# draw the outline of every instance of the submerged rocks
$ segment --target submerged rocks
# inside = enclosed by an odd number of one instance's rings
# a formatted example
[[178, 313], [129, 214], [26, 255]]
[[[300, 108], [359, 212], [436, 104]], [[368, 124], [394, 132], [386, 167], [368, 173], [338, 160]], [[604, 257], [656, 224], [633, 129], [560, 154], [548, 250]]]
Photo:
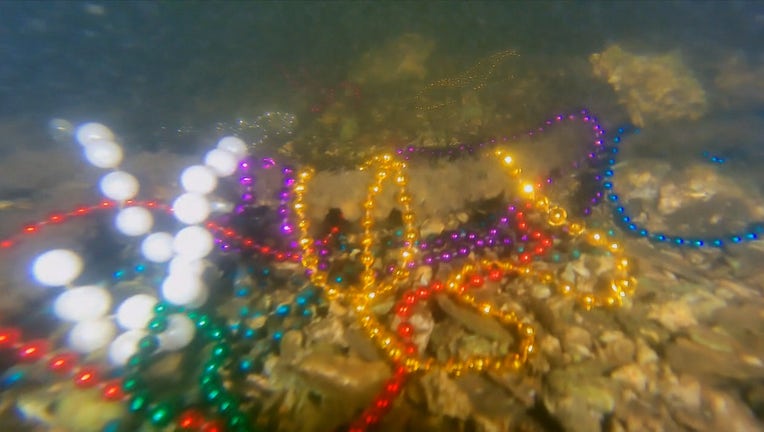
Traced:
[[682, 60], [678, 53], [640, 55], [629, 52], [618, 45], [612, 45], [600, 53], [592, 54], [589, 59], [595, 76], [604, 79], [613, 87], [620, 101], [628, 111], [632, 122], [638, 126], [644, 126], [647, 122], [658, 120], [698, 119], [708, 111], [708, 104], [705, 91], [698, 80]]

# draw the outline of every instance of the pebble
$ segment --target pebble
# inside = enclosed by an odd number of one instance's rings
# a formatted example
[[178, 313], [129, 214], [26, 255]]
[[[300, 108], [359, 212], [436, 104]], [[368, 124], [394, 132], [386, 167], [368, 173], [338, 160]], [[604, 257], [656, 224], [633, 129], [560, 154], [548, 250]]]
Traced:
[[280, 356], [284, 361], [289, 362], [294, 361], [301, 352], [304, 339], [302, 332], [298, 330], [289, 330], [282, 337], [280, 347]]
[[648, 314], [647, 318], [657, 321], [664, 327], [673, 332], [675, 332], [681, 329], [698, 324], [689, 305], [683, 301], [672, 301], [662, 304], [654, 305]]
[[668, 403], [686, 409], [694, 411], [700, 409], [701, 405], [701, 385], [698, 379], [690, 375], [684, 374], [677, 378], [672, 375], [660, 383], [661, 394]]
[[468, 396], [459, 386], [456, 382], [452, 379], [442, 370], [424, 375], [420, 381], [421, 386], [424, 391], [425, 398], [428, 410], [432, 414], [440, 416], [447, 416], [456, 419], [466, 420], [470, 415], [472, 411], [472, 404]]
[[705, 327], [696, 326], [688, 329], [688, 335], [691, 340], [700, 344], [710, 349], [727, 353], [733, 352], [733, 347], [734, 341], [727, 335], [723, 334], [723, 332]]
[[548, 285], [535, 284], [531, 289], [531, 293], [532, 297], [540, 300], [549, 298], [551, 295], [551, 290]]
[[642, 338], [637, 339], [636, 346], [636, 358], [638, 364], [643, 365], [657, 362], [659, 358], [657, 354]]
[[431, 279], [433, 274], [433, 270], [431, 266], [422, 265], [418, 267], [414, 273], [414, 282], [423, 285], [428, 285]]
[[632, 363], [615, 369], [611, 374], [611, 378], [619, 382], [625, 383], [633, 389], [639, 392], [644, 392], [647, 388], [648, 378], [642, 369], [638, 364]]
[[439, 294], [435, 296], [436, 302], [445, 313], [471, 331], [475, 333], [504, 343], [511, 342], [513, 339], [511, 333], [496, 321], [489, 317], [462, 306], [450, 300], [447, 296]]
[[553, 336], [547, 334], [540, 337], [538, 343], [540, 350], [545, 356], [553, 358], [558, 358], [561, 354], [561, 345], [559, 339]]
[[426, 239], [428, 236], [441, 234], [445, 228], [445, 224], [439, 219], [431, 218], [422, 223], [420, 227], [420, 238]]
[[571, 355], [573, 359], [577, 361], [584, 358], [590, 358], [594, 356], [591, 351], [592, 343], [592, 338], [588, 331], [579, 326], [572, 326], [567, 329], [562, 340], [563, 349], [566, 353]]
[[345, 333], [345, 326], [342, 321], [342, 320], [330, 314], [328, 317], [316, 321], [312, 323], [306, 328], [306, 332], [311, 343], [327, 343], [342, 347], [347, 347], [348, 344]]
[[634, 360], [636, 349], [635, 343], [629, 339], [620, 331], [609, 330], [602, 333], [599, 337], [600, 342], [604, 343], [604, 346], [599, 353], [608, 364], [614, 366], [618, 366], [626, 364]]
[[582, 432], [600, 431], [602, 419], [605, 415], [612, 412], [616, 403], [611, 387], [606, 378], [596, 375], [591, 375], [584, 367], [565, 370], [555, 370], [547, 375], [545, 390], [543, 400], [546, 407], [562, 425], [565, 431]]

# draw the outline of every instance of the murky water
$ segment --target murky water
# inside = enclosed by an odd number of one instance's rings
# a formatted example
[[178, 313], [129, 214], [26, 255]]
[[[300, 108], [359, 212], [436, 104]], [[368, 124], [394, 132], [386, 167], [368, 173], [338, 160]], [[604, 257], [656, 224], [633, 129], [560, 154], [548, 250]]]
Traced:
[[[410, 182], [418, 233], [441, 255], [426, 255], [416, 267], [416, 278], [445, 278], [455, 264], [477, 257], [521, 258], [531, 247], [485, 253], [489, 241], [467, 245], [468, 231], [482, 233], [514, 197], [504, 170], [458, 154], [506, 142], [530, 176], [547, 179], [554, 198], [577, 213], [593, 213], [587, 224], [621, 241], [639, 284], [621, 309], [588, 311], [586, 296], [567, 298], [507, 270], [482, 297], [482, 315], [449, 302], [444, 295], [427, 305], [428, 291], [417, 297], [412, 329], [425, 339], [420, 350], [441, 362], [443, 357], [481, 355], [467, 370], [482, 371], [483, 360], [522, 338], [491, 321], [491, 307], [518, 314], [536, 333], [536, 348], [518, 375], [466, 373], [452, 365], [432, 373], [412, 373], [390, 416], [367, 423], [382, 430], [527, 431], [759, 430], [764, 427], [764, 312], [761, 241], [764, 213], [764, 3], [675, 1], [553, 2], [8, 2], [0, 3], [0, 242], [0, 281], [0, 325], [20, 327], [28, 337], [49, 337], [62, 347], [69, 328], [53, 316], [55, 290], [43, 291], [30, 280], [29, 262], [50, 243], [79, 250], [91, 265], [80, 280], [111, 286], [115, 301], [135, 292], [156, 293], [166, 269], [132, 262], [139, 243], [117, 238], [110, 216], [56, 230], [50, 212], [97, 201], [100, 171], [86, 165], [72, 136], [76, 125], [92, 121], [109, 125], [126, 152], [123, 167], [140, 177], [143, 197], [171, 201], [180, 188], [177, 176], [223, 135], [239, 135], [254, 155], [318, 169], [305, 202], [327, 248], [327, 272], [336, 283], [358, 284], [366, 234], [383, 243], [373, 251], [391, 267], [408, 216], [397, 211], [408, 202], [385, 190], [373, 235], [359, 229], [367, 179], [357, 166], [381, 152], [419, 150], [430, 157], [412, 160]], [[367, 420], [361, 413], [390, 374], [392, 363], [366, 337], [351, 289], [340, 299], [308, 300], [304, 271], [273, 251], [289, 247], [278, 195], [283, 182], [273, 170], [257, 175], [257, 207], [221, 220], [264, 243], [254, 253], [231, 246], [216, 257], [214, 306], [208, 312], [224, 318], [239, 364], [222, 366], [225, 388], [238, 390], [251, 421], [243, 430], [337, 431]], [[98, 431], [167, 430], [156, 401], [130, 414], [43, 371], [58, 347], [35, 365], [16, 364], [26, 345], [7, 343], [7, 326], [0, 329], [0, 430]], [[569, 230], [551, 224], [555, 257], [525, 258], [594, 292], [607, 284], [617, 247], [604, 254], [568, 240]], [[200, 366], [190, 353], [210, 354], [210, 343], [197, 340], [190, 350], [162, 357], [146, 374], [161, 383], [157, 394], [184, 389], [169, 405], [207, 406], [188, 384]], [[586, 146], [598, 139], [596, 113], [608, 145], [623, 137], [611, 167], [586, 165]], [[401, 326], [393, 298], [374, 311], [387, 326]], [[241, 195], [236, 183], [221, 181], [220, 207]], [[254, 322], [268, 335], [251, 343], [236, 332]], [[232, 421], [229, 411], [206, 409], [205, 419]], [[452, 238], [471, 258], [440, 251]], [[628, 211], [616, 204], [590, 209], [592, 200], [622, 200]], [[615, 185], [593, 177], [615, 171]], [[173, 229], [174, 219], [158, 217], [162, 228]], [[506, 245], [523, 237], [503, 226], [509, 236]], [[102, 349], [92, 361], [106, 363]], [[48, 216], [43, 226], [25, 225]], [[35, 237], [40, 226], [52, 233]], [[376, 277], [388, 277], [381, 265]]]

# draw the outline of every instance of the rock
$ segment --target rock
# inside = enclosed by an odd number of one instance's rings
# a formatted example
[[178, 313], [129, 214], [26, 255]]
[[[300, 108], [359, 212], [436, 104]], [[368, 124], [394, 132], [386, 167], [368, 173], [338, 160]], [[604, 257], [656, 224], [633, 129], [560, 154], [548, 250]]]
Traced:
[[636, 358], [638, 364], [643, 365], [650, 363], [655, 363], [659, 358], [657, 354], [642, 338], [637, 339], [636, 348]]
[[600, 350], [599, 357], [612, 366], [621, 366], [634, 360], [636, 349], [635, 343], [625, 337], [623, 333], [619, 331], [607, 330], [598, 337], [599, 341], [605, 344]]
[[453, 379], [451, 379], [443, 370], [437, 370], [424, 376], [419, 380], [419, 384], [424, 392], [427, 408], [430, 414], [441, 416], [446, 416], [462, 420], [468, 419], [473, 410], [471, 401], [468, 396]]
[[708, 429], [710, 431], [742, 432], [759, 431], [764, 430], [764, 424], [756, 419], [745, 405], [739, 399], [728, 394], [709, 389], [704, 389], [702, 393], [703, 406], [711, 415], [713, 420]]
[[430, 218], [424, 221], [420, 227], [420, 238], [426, 239], [428, 236], [441, 234], [445, 228], [445, 224], [441, 220], [437, 218]]
[[435, 300], [442, 310], [448, 315], [471, 331], [479, 335], [484, 336], [503, 343], [510, 343], [513, 339], [511, 333], [497, 322], [490, 317], [484, 315], [457, 304], [444, 295], [440, 294], [435, 296]]
[[652, 310], [648, 314], [647, 318], [655, 320], [669, 330], [674, 332], [687, 327], [697, 325], [697, 322], [689, 305], [683, 301], [671, 301], [666, 303], [652, 306]]
[[562, 351], [560, 341], [553, 336], [546, 334], [540, 337], [537, 337], [537, 345], [539, 346], [540, 352], [546, 356], [551, 358], [556, 359], [560, 357]]
[[762, 418], [764, 413], [764, 386], [758, 385], [753, 385], [749, 390], [745, 392], [745, 401], [748, 406], [758, 418]]
[[665, 348], [665, 356], [668, 362], [674, 370], [690, 374], [706, 376], [711, 379], [733, 379], [745, 381], [764, 378], [764, 368], [757, 366], [753, 366], [743, 361], [738, 354], [716, 350], [681, 336], [676, 341]]
[[531, 295], [532, 297], [540, 300], [548, 298], [551, 296], [551, 289], [546, 285], [536, 284], [531, 287]]
[[[347, 347], [348, 343], [345, 334], [345, 326], [341, 319], [331, 314], [325, 318], [314, 321], [305, 328], [308, 343], [327, 343], [341, 347]], [[332, 302], [334, 305], [336, 302]]]
[[700, 83], [681, 59], [678, 53], [671, 53], [659, 55], [638, 55], [627, 51], [618, 45], [611, 45], [604, 52], [592, 54], [589, 59], [595, 76], [605, 79], [613, 87], [621, 102], [628, 111], [632, 122], [638, 126], [644, 126], [647, 120], [661, 121], [683, 119], [697, 119], [704, 115], [708, 109], [706, 94]]
[[642, 369], [638, 364], [633, 363], [618, 368], [613, 371], [610, 376], [616, 381], [624, 383], [636, 391], [641, 393], [647, 389], [648, 378]]
[[716, 312], [718, 310], [727, 306], [727, 303], [722, 298], [704, 290], [700, 289], [694, 292], [686, 294], [683, 298], [686, 302], [690, 304], [694, 316], [699, 320], [704, 321], [710, 319]]
[[621, 431], [624, 432], [644, 432], [648, 431], [652, 432], [677, 430], [677, 427], [668, 415], [665, 414], [657, 402], [652, 400], [632, 399], [625, 403], [619, 405], [616, 409], [613, 415], [615, 420], [613, 426], [609, 432]]
[[351, 350], [364, 360], [369, 361], [376, 361], [382, 359], [381, 354], [377, 347], [366, 335], [363, 330], [356, 327], [349, 327], [346, 332], [346, 339]]
[[615, 404], [615, 398], [610, 384], [603, 376], [583, 374], [584, 369], [580, 368], [556, 370], [547, 375], [543, 402], [548, 411], [558, 419], [566, 431], [579, 432], [585, 432], [600, 431], [603, 417], [614, 410]]
[[302, 332], [298, 330], [289, 330], [282, 337], [280, 345], [280, 355], [283, 360], [287, 362], [290, 362], [296, 359], [302, 349], [303, 342], [304, 338]]
[[423, 285], [428, 285], [432, 278], [433, 272], [432, 266], [422, 265], [418, 266], [414, 273], [414, 279], [415, 283]]
[[296, 368], [309, 386], [324, 393], [337, 393], [349, 396], [370, 395], [375, 393], [384, 380], [388, 378], [390, 374], [389, 368], [385, 361], [367, 362], [357, 358], [317, 352], [307, 354], [297, 362]]
[[568, 354], [576, 361], [585, 358], [589, 358], [593, 357], [591, 350], [592, 344], [591, 334], [582, 328], [577, 326], [573, 326], [568, 328], [562, 338], [562, 342], [563, 350]]
[[419, 310], [410, 317], [409, 322], [414, 328], [415, 332], [414, 336], [412, 337], [412, 341], [417, 347], [420, 353], [425, 351], [429, 343], [430, 337], [433, 331], [435, 325], [430, 308], [425, 308]]
[[659, 383], [660, 393], [668, 404], [687, 410], [696, 411], [701, 408], [701, 385], [697, 378], [683, 373], [678, 379], [672, 375], [669, 379], [663, 380]]
[[735, 342], [727, 335], [720, 331], [716, 331], [705, 327], [696, 326], [688, 329], [688, 335], [691, 340], [700, 344], [710, 349], [727, 353], [732, 353]]

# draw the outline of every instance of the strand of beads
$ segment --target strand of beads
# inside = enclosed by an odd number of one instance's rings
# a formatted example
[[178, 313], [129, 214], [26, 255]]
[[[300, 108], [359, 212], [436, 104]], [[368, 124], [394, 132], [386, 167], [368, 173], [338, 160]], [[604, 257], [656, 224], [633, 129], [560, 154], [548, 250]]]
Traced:
[[[284, 165], [280, 170], [283, 178], [281, 187], [276, 194], [277, 206], [277, 213], [280, 218], [279, 230], [281, 234], [288, 237], [293, 233], [294, 229], [290, 221], [289, 214], [290, 189], [293, 185], [295, 180], [293, 175], [294, 171], [290, 166]], [[235, 213], [239, 215], [245, 213], [247, 209], [253, 207], [256, 202], [254, 190], [255, 177], [253, 172], [256, 165], [255, 161], [248, 159], [244, 159], [240, 164], [241, 175], [239, 181], [242, 188], [240, 203], [235, 208]], [[277, 165], [274, 159], [270, 158], [262, 158], [259, 165], [265, 170], [274, 169]]]
[[722, 248], [729, 244], [737, 244], [757, 240], [764, 231], [764, 221], [750, 223], [747, 229], [728, 233], [723, 235], [706, 237], [702, 236], [684, 236], [650, 231], [636, 222], [624, 203], [621, 202], [619, 195], [615, 192], [616, 186], [614, 181], [615, 175], [615, 166], [620, 149], [621, 139], [620, 135], [625, 132], [627, 128], [621, 128], [618, 135], [613, 138], [608, 149], [607, 154], [602, 163], [603, 167], [597, 178], [605, 192], [606, 200], [612, 208], [615, 223], [626, 232], [632, 235], [647, 239], [656, 243], [666, 244], [678, 247], [691, 247], [695, 248], [704, 247]]
[[[255, 430], [241, 408], [241, 400], [225, 385], [224, 372], [233, 363], [231, 337], [223, 324], [213, 316], [170, 305], [166, 303], [158, 303], [154, 309], [155, 316], [149, 325], [149, 335], [141, 339], [138, 352], [130, 358], [125, 368], [123, 388], [128, 398], [128, 408], [132, 413], [144, 415], [146, 420], [156, 427], [166, 427], [174, 421], [183, 430], [207, 430], [203, 423], [209, 423], [219, 430], [244, 431], [251, 431]], [[156, 357], [152, 355], [162, 346], [161, 338], [175, 320], [187, 321], [198, 330], [196, 337], [203, 336], [203, 342], [209, 344], [207, 358], [203, 361], [198, 381], [203, 398], [200, 402], [212, 408], [223, 419], [223, 425], [215, 420], [202, 421], [203, 415], [189, 407], [180, 413], [177, 407], [179, 397], [162, 399], [157, 397], [151, 388], [151, 383], [142, 376]]]
[[[407, 191], [406, 164], [386, 154], [374, 158], [362, 166], [362, 170], [371, 170], [372, 178], [363, 207], [364, 211], [360, 223], [362, 228], [360, 260], [362, 267], [360, 287], [342, 291], [336, 281], [329, 281], [328, 274], [319, 267], [319, 256], [315, 243], [309, 235], [309, 223], [304, 199], [307, 192], [307, 184], [313, 173], [309, 168], [298, 173], [294, 189], [293, 210], [297, 220], [299, 243], [303, 251], [303, 264], [311, 281], [317, 286], [323, 287], [327, 300], [346, 300], [353, 306], [358, 320], [362, 323], [372, 314], [367, 308], [378, 296], [395, 289], [409, 279], [409, 271], [415, 264], [417, 234], [414, 228], [414, 215], [410, 207], [411, 198]], [[390, 180], [399, 187], [398, 202], [402, 207], [403, 235], [403, 243], [399, 253], [399, 268], [393, 272], [391, 282], [377, 289], [379, 277], [372, 268], [375, 258], [372, 249], [375, 239], [373, 231], [375, 203], [385, 181]], [[361, 419], [353, 423], [351, 430], [362, 430], [376, 423], [390, 409], [392, 402], [404, 385], [407, 369], [403, 367], [396, 367], [393, 376], [385, 385], [381, 394], [376, 398], [372, 407], [364, 412]], [[391, 337], [379, 342], [393, 357], [400, 356], [401, 349], [395, 346]], [[367, 328], [367, 336], [374, 339], [381, 331]]]
[[438, 89], [445, 89], [449, 90], [460, 89], [467, 87], [477, 91], [483, 88], [494, 73], [496, 69], [506, 58], [518, 55], [516, 51], [508, 49], [493, 54], [481, 60], [468, 69], [454, 77], [441, 79], [435, 81], [427, 85], [420, 91], [416, 95], [414, 99], [417, 110], [428, 111], [439, 109], [449, 105], [455, 103], [455, 99], [451, 98], [446, 98], [443, 102], [429, 103], [426, 99], [426, 95], [432, 93]]
[[[88, 216], [100, 211], [112, 210], [118, 207], [118, 203], [113, 200], [104, 199], [95, 204], [79, 206], [69, 211], [57, 212], [53, 212], [46, 218], [42, 220], [30, 223], [24, 226], [20, 232], [8, 236], [0, 241], [0, 250], [7, 249], [20, 243], [30, 236], [38, 234], [45, 228], [62, 224], [78, 217]], [[169, 213], [171, 208], [165, 204], [155, 200], [127, 200], [122, 204], [126, 207], [137, 206]]]
[[[532, 138], [550, 130], [551, 128], [568, 122], [572, 123], [577, 122], [589, 128], [591, 132], [591, 147], [583, 157], [577, 159], [570, 163], [568, 169], [577, 171], [584, 167], [595, 167], [602, 158], [607, 149], [604, 143], [605, 131], [597, 117], [585, 108], [573, 113], [558, 114], [544, 121], [541, 126], [529, 130], [524, 133], [511, 136], [495, 137], [476, 144], [469, 144], [465, 143], [443, 147], [420, 147], [410, 146], [396, 150], [396, 154], [405, 160], [409, 160], [415, 157], [442, 158], [454, 159], [468, 155], [474, 155], [501, 145], [507, 145], [518, 141], [522, 138]], [[593, 206], [601, 202], [604, 195], [601, 188], [592, 192], [592, 196], [586, 199], [590, 202], [581, 209], [584, 215], [590, 214]], [[557, 183], [554, 177], [563, 177], [567, 173], [563, 171], [559, 171], [553, 176], [548, 176], [535, 182], [537, 188]], [[624, 131], [620, 131], [618, 137], [619, 141]], [[595, 183], [599, 182], [599, 177], [595, 176]]]
[[[397, 358], [397, 352], [386, 350], [393, 361], [399, 361], [409, 372], [424, 371], [437, 367], [448, 373], [457, 376], [467, 371], [481, 372], [488, 369], [497, 372], [508, 370], [518, 370], [527, 360], [534, 348], [534, 338], [535, 332], [532, 327], [524, 323], [513, 312], [502, 312], [499, 307], [486, 302], [477, 302], [468, 287], [477, 288], [482, 286], [483, 280], [472, 264], [466, 264], [463, 268], [447, 279], [445, 283], [435, 280], [424, 286], [404, 292], [394, 307], [395, 314], [399, 322], [396, 327], [396, 332], [403, 346], [402, 353], [404, 359]], [[463, 304], [477, 310], [483, 315], [492, 317], [503, 326], [512, 329], [515, 337], [515, 352], [510, 352], [502, 359], [494, 359], [490, 357], [470, 357], [460, 361], [452, 359], [440, 363], [431, 357], [423, 359], [417, 347], [413, 342], [415, 327], [409, 320], [415, 307], [420, 303], [427, 302], [431, 297], [442, 294], [452, 294]], [[524, 275], [528, 274], [528, 269], [507, 263], [494, 263], [486, 260], [482, 265], [492, 280], [499, 280], [509, 273]], [[378, 342], [394, 335], [386, 330], [379, 330], [380, 337], [373, 339]], [[364, 319], [363, 323], [373, 329], [377, 323], [374, 317]], [[543, 282], [549, 282], [546, 278], [538, 277]], [[381, 348], [385, 345], [377, 343]]]
[[347, 432], [362, 432], [375, 425], [389, 412], [392, 407], [393, 403], [405, 386], [409, 374], [403, 366], [393, 364], [393, 376], [384, 383], [380, 391], [375, 397], [369, 407], [365, 409], [349, 427]]
[[[360, 224], [362, 228], [360, 262], [363, 267], [361, 274], [361, 286], [355, 291], [363, 296], [373, 296], [380, 294], [369, 289], [375, 284], [377, 277], [372, 267], [375, 259], [372, 249], [375, 239], [373, 229], [375, 200], [381, 189], [381, 185], [388, 179], [394, 181], [400, 188], [398, 202], [403, 207], [402, 216], [404, 225], [403, 246], [399, 252], [400, 264], [399, 269], [394, 272], [392, 286], [401, 283], [409, 277], [409, 269], [414, 266], [416, 253], [415, 244], [417, 235], [414, 225], [414, 215], [411, 209], [411, 198], [406, 189], [408, 181], [404, 171], [406, 163], [396, 160], [393, 156], [386, 154], [372, 159], [360, 168], [365, 171], [374, 168], [372, 185], [368, 188], [367, 197], [363, 204], [363, 212]], [[298, 173], [293, 192], [294, 193], [292, 206], [297, 222], [299, 242], [303, 252], [302, 263], [306, 269], [311, 280], [317, 286], [324, 287], [324, 293], [329, 300], [335, 300], [341, 297], [342, 286], [330, 281], [327, 273], [319, 268], [319, 255], [314, 241], [309, 232], [310, 228], [305, 201], [308, 183], [313, 174], [313, 169], [307, 168]]]
[[528, 210], [537, 211], [545, 220], [547, 225], [558, 230], [573, 239], [582, 239], [593, 247], [602, 248], [613, 256], [615, 267], [613, 278], [610, 283], [608, 292], [602, 295], [592, 293], [578, 292], [572, 285], [565, 283], [559, 285], [560, 293], [566, 295], [574, 295], [585, 309], [589, 309], [593, 307], [620, 305], [625, 297], [635, 289], [636, 281], [631, 275], [629, 261], [625, 258], [622, 246], [616, 240], [610, 240], [603, 232], [587, 229], [583, 223], [569, 219], [567, 210], [553, 203], [541, 193], [540, 188], [530, 182], [521, 178], [522, 170], [514, 165], [514, 159], [503, 150], [499, 149], [493, 153], [499, 159], [507, 170], [511, 180], [520, 185], [519, 195], [527, 201], [524, 207]]
[[[167, 301], [175, 305], [193, 308], [201, 307], [207, 300], [210, 292], [203, 279], [204, 259], [214, 248], [214, 236], [200, 224], [204, 222], [217, 207], [223, 210], [226, 206], [213, 204], [208, 195], [216, 189], [219, 179], [234, 174], [240, 161], [246, 155], [247, 147], [243, 141], [234, 137], [225, 137], [218, 142], [217, 147], [205, 154], [205, 164], [187, 167], [181, 174], [180, 182], [185, 192], [176, 198], [173, 204], [173, 214], [177, 220], [186, 226], [173, 235], [165, 232], [155, 232], [145, 237], [140, 246], [145, 259], [158, 263], [169, 262], [168, 274], [161, 283], [160, 294]], [[113, 341], [109, 358], [118, 365], [124, 364], [146, 339], [144, 331], [151, 309], [157, 300], [151, 296], [139, 295], [127, 299], [120, 307], [117, 316], [120, 323], [127, 331]], [[87, 123], [77, 128], [76, 137], [84, 149], [86, 158], [98, 168], [114, 168], [122, 161], [122, 148], [114, 142], [114, 134], [106, 127], [96, 123]], [[106, 196], [120, 202], [133, 198], [138, 193], [139, 184], [132, 175], [119, 171], [105, 175], [101, 182], [101, 190]], [[120, 210], [116, 218], [116, 225], [124, 234], [135, 237], [147, 234], [153, 225], [151, 214], [145, 209], [138, 207], [127, 207]], [[193, 339], [194, 326], [180, 316], [170, 322], [170, 329], [161, 340], [164, 350], [178, 350]]]
[[[69, 378], [77, 388], [84, 389], [99, 388], [101, 396], [106, 401], [121, 401], [124, 397], [120, 379], [108, 379], [102, 370], [94, 365], [82, 365], [79, 354], [66, 350], [54, 351], [51, 342], [45, 339], [37, 339], [22, 341], [22, 331], [15, 327], [0, 327], [0, 352], [10, 352], [15, 361], [26, 365], [38, 363], [44, 363], [46, 369], [54, 375]], [[0, 384], [4, 389], [14, 385], [23, 380], [25, 374], [24, 369], [11, 370], [6, 372]]]
[[[246, 305], [239, 308], [237, 317], [230, 320], [228, 325], [229, 333], [235, 338], [254, 347], [239, 360], [235, 369], [239, 373], [245, 374], [252, 372], [260, 373], [267, 354], [278, 351], [278, 345], [286, 331], [301, 329], [315, 316], [316, 310], [321, 304], [322, 299], [318, 294], [318, 290], [314, 287], [309, 285], [296, 293], [290, 300], [269, 306], [265, 308], [252, 305]], [[246, 290], [237, 289], [236, 297], [242, 297]]]

